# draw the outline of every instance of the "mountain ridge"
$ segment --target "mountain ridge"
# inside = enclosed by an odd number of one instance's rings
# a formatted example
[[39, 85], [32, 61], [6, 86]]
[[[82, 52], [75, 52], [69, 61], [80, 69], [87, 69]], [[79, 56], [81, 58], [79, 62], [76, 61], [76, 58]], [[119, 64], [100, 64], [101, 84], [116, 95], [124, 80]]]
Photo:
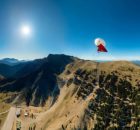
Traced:
[[50, 54], [47, 58], [40, 59], [29, 62], [21, 69], [20, 76], [7, 78], [1, 81], [0, 82], [0, 93], [5, 93], [9, 96], [3, 99], [3, 102], [10, 104], [33, 106], [43, 106], [47, 109], [45, 112], [39, 115], [35, 121], [37, 125], [37, 129], [52, 130], [52, 128], [55, 130], [86, 130], [91, 129], [95, 130], [108, 129], [110, 130], [115, 129], [124, 129], [130, 128], [135, 129], [139, 128], [140, 119], [139, 117], [140, 113], [139, 109], [140, 105], [139, 101], [140, 97], [140, 81], [139, 77], [140, 73], [140, 67], [136, 65], [131, 62], [125, 61], [120, 61], [100, 63], [88, 60], [84, 60], [70, 56], [62, 55], [54, 55]]

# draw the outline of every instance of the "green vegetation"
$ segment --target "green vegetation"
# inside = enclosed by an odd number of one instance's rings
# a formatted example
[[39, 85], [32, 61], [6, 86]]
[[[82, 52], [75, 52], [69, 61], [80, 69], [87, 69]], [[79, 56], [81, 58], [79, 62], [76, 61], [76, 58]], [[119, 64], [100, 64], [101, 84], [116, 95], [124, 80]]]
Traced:
[[95, 112], [97, 115], [97, 123], [95, 126], [94, 130], [102, 130], [106, 129], [113, 130], [119, 129], [120, 130], [124, 130], [128, 129], [137, 130], [139, 127], [140, 129], [140, 92], [138, 89], [138, 87], [132, 86], [131, 82], [127, 81], [124, 77], [124, 79], [120, 79], [118, 75], [116, 75], [113, 73], [114, 74], [103, 75], [103, 73], [100, 77], [100, 87], [96, 92], [97, 95], [96, 98], [91, 100], [89, 104], [88, 109], [89, 113], [93, 113], [88, 115], [92, 116], [90, 117], [94, 116]]

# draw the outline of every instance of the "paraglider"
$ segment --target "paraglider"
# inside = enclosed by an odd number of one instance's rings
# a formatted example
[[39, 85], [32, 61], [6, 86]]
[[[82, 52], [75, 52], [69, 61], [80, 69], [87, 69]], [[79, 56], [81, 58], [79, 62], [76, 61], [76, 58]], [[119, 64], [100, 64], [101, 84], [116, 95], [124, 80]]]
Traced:
[[[94, 42], [98, 49], [96, 50], [99, 52], [108, 52], [105, 46], [106, 46], [106, 44], [104, 40], [100, 38], [96, 38]], [[96, 80], [98, 85], [99, 85], [99, 81], [100, 75], [99, 66], [100, 62], [97, 62], [96, 69]]]
[[96, 51], [101, 52], [108, 52], [105, 46], [106, 45], [104, 40], [100, 38], [96, 38], [95, 40], [95, 44], [98, 48], [98, 50]]

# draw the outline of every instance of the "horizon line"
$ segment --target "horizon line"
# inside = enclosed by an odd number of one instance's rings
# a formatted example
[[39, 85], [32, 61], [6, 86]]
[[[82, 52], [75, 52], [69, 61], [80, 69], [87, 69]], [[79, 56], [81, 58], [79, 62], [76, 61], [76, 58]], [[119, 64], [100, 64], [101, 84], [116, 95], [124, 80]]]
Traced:
[[[107, 57], [103, 56], [105, 57], [101, 56], [103, 57], [97, 57], [99, 58], [95, 57], [89, 56], [91, 57], [87, 56], [78, 56], [66, 54], [61, 53], [63, 54], [58, 54], [50, 53], [53, 55], [64, 55], [71, 56], [81, 59], [85, 60], [98, 61], [140, 61], [140, 57], [139, 56], [133, 57], [128, 57], [130, 56], [126, 57], [120, 57], [122, 58], [118, 57], [106, 56]], [[38, 59], [42, 59], [48, 57], [48, 55], [51, 55], [49, 54], [45, 56], [41, 56], [29, 58], [25, 58], [21, 57], [23, 58], [17, 57], [12, 57], [14, 56], [10, 57], [12, 56], [8, 57], [9, 56], [4, 57], [0, 57], [0, 61], [1, 60], [8, 58], [12, 59], [16, 59], [20, 61], [24, 60], [27, 61]]]

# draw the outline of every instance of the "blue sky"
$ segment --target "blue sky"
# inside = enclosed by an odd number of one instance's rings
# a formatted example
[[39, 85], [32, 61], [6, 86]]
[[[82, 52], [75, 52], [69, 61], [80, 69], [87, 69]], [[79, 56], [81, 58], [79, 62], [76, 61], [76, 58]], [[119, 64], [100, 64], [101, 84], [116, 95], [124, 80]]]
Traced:
[[[140, 0], [1, 0], [0, 3], [0, 58], [8, 57], [12, 57], [20, 59], [32, 59], [45, 57], [51, 53], [56, 54], [60, 54], [62, 53], [75, 56], [82, 58], [96, 60], [100, 59], [107, 60], [113, 59], [116, 60], [124, 59], [127, 60], [140, 60]], [[93, 40], [97, 37], [102, 37], [106, 42], [106, 46], [109, 52], [107, 53], [97, 53], [97, 49], [93, 43]], [[20, 31], [19, 31], [22, 25], [28, 25], [31, 29], [31, 36], [23, 37]]]

